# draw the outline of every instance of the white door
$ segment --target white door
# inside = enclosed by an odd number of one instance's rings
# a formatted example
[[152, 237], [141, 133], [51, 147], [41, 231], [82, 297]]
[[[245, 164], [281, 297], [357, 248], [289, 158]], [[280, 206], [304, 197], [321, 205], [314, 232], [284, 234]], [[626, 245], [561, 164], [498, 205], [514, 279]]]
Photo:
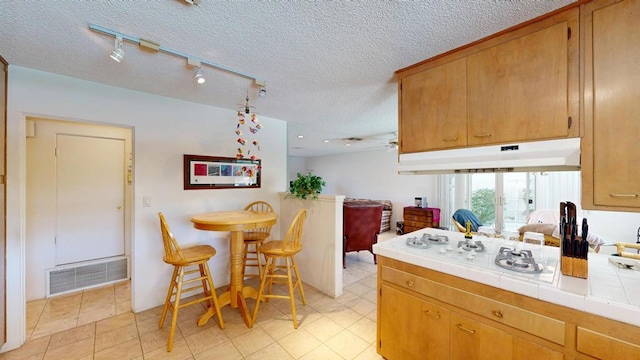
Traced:
[[56, 215], [56, 245], [55, 264], [59, 265], [102, 258], [124, 254], [125, 245], [124, 228], [124, 158], [125, 144], [124, 140], [84, 136], [58, 134], [56, 138], [56, 191], [57, 204]]

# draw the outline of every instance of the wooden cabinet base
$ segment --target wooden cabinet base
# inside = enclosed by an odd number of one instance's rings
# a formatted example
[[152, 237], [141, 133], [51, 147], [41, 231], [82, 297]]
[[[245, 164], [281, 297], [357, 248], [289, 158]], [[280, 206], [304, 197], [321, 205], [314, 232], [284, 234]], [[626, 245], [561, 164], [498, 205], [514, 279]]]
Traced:
[[388, 360], [405, 359], [578, 359], [610, 358], [631, 359], [640, 355], [640, 328], [634, 326], [543, 301], [378, 255], [378, 281], [377, 352]]

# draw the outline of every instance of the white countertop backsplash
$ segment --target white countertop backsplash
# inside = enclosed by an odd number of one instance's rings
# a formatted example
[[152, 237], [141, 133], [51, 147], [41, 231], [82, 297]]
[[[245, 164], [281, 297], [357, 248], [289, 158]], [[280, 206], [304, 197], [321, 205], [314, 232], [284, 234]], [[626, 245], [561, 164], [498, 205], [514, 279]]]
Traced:
[[[463, 233], [428, 228], [377, 243], [372, 247], [376, 254], [495, 287], [545, 301], [638, 326], [640, 326], [640, 271], [619, 268], [609, 263], [609, 255], [589, 252], [588, 279], [583, 279], [562, 275], [558, 261], [560, 254], [560, 248], [545, 246], [543, 252], [545, 260], [544, 272], [536, 274], [529, 274], [512, 271], [495, 265], [494, 260], [500, 246], [509, 246], [508, 242], [495, 239], [489, 240], [488, 253], [478, 253], [473, 260], [467, 260], [468, 252], [458, 253], [457, 248], [458, 241], [465, 241]], [[412, 237], [421, 237], [424, 233], [449, 236], [449, 244], [433, 244], [429, 249], [420, 249], [407, 246], [406, 239]], [[475, 236], [474, 240], [485, 240], [488, 238]], [[445, 251], [448, 246], [454, 251]]]

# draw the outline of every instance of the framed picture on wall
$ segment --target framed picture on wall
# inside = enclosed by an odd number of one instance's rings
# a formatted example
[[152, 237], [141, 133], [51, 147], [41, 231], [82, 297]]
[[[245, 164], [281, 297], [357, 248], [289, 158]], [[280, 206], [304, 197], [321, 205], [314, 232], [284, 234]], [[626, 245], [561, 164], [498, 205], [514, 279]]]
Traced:
[[190, 155], [184, 154], [184, 190], [209, 189], [248, 188], [260, 188], [261, 172], [261, 160], [242, 159], [223, 157], [218, 157], [199, 155]]

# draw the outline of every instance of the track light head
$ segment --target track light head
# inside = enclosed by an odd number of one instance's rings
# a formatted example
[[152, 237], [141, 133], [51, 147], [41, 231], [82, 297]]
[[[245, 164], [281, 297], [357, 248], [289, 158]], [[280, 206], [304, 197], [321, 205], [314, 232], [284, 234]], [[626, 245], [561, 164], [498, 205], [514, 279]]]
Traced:
[[261, 85], [258, 93], [259, 97], [263, 98], [266, 97], [267, 90], [266, 89], [266, 85]]
[[199, 84], [203, 84], [206, 80], [203, 74], [201, 67], [195, 67], [194, 73], [194, 77], [197, 83]]
[[125, 53], [123, 49], [123, 41], [122, 37], [118, 36], [116, 36], [114, 43], [114, 49], [111, 54], [110, 57], [117, 62], [121, 62], [121, 60], [125, 58]]

